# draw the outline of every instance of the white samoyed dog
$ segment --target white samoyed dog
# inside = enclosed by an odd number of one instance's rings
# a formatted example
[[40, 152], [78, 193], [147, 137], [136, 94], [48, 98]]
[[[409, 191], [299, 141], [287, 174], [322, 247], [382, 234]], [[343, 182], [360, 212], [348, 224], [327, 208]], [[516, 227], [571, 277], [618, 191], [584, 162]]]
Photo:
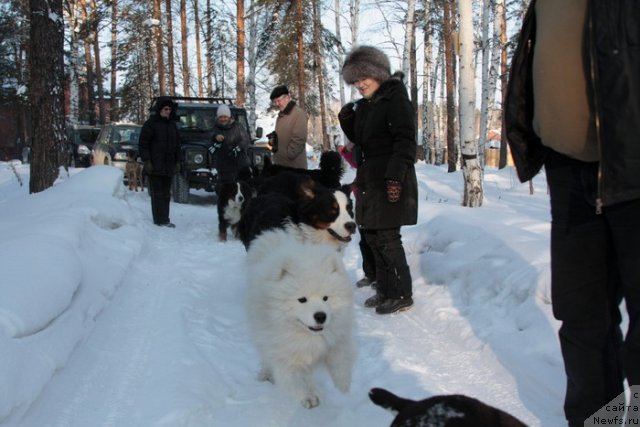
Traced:
[[247, 303], [249, 326], [262, 360], [262, 365], [258, 380], [274, 382], [300, 401], [304, 407], [311, 408], [320, 404], [313, 378], [314, 367], [325, 364], [336, 387], [343, 392], [349, 392], [356, 353], [353, 337], [353, 293], [351, 284], [339, 254], [332, 245], [302, 242], [292, 233], [279, 229], [263, 232], [251, 245], [247, 253], [249, 286]]

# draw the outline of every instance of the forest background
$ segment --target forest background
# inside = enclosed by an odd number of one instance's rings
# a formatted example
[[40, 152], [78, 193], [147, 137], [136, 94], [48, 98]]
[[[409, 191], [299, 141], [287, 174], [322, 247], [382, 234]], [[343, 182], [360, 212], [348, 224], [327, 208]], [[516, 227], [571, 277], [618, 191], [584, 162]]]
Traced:
[[345, 55], [354, 45], [369, 44], [380, 47], [390, 56], [393, 71], [403, 70], [419, 128], [416, 138], [420, 159], [432, 164], [447, 164], [450, 172], [462, 167], [465, 179], [463, 206], [482, 206], [482, 176], [486, 148], [499, 148], [498, 167], [506, 166], [508, 158], [506, 144], [500, 135], [502, 98], [507, 82], [507, 65], [529, 0], [260, 0], [224, 1], [198, 0], [0, 0], [0, 105], [9, 105], [15, 113], [18, 139], [32, 146], [30, 192], [38, 192], [50, 187], [66, 162], [66, 126], [76, 123], [101, 124], [116, 120], [143, 123], [153, 96], [227, 97], [247, 109], [252, 129], [259, 114], [269, 109], [268, 94], [275, 84], [288, 84], [296, 101], [303, 106], [310, 116], [310, 146], [329, 151], [342, 142], [336, 115], [341, 105], [357, 97], [352, 88], [344, 85], [339, 72]]

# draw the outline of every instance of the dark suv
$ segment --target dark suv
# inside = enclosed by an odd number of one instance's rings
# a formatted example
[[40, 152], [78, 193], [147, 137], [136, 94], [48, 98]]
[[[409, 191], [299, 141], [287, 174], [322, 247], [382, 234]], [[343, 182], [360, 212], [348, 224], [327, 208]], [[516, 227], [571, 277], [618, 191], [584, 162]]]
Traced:
[[[216, 117], [217, 108], [224, 103], [228, 106], [234, 119], [243, 125], [252, 138], [248, 153], [253, 168], [260, 170], [264, 164], [264, 158], [271, 155], [270, 149], [264, 144], [256, 144], [254, 136], [249, 127], [246, 110], [242, 107], [234, 106], [230, 98], [167, 97], [178, 105], [176, 113], [178, 120], [177, 125], [181, 140], [181, 163], [180, 172], [174, 176], [172, 187], [173, 201], [179, 203], [189, 203], [189, 189], [203, 189], [211, 192], [215, 191], [217, 175], [216, 166], [217, 158], [209, 152], [209, 148], [212, 144], [212, 139]], [[154, 98], [151, 107], [151, 114], [155, 114], [158, 98]], [[262, 128], [257, 128], [255, 138], [261, 138]]]
[[121, 169], [124, 173], [128, 157], [128, 151], [134, 150], [137, 158], [139, 136], [141, 132], [141, 126], [133, 123], [127, 123], [113, 122], [103, 126], [101, 131], [97, 138], [92, 150], [92, 160], [94, 165], [111, 165]]
[[68, 136], [67, 140], [68, 144], [68, 166], [81, 167], [89, 167], [91, 163], [91, 151], [101, 129], [99, 126], [85, 125], [75, 125], [67, 125], [67, 132]]

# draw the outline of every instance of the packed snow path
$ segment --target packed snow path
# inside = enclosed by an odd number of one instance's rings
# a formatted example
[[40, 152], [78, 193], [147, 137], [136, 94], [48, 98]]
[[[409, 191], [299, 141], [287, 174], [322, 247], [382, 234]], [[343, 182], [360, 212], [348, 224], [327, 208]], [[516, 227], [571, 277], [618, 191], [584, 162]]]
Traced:
[[[239, 241], [218, 242], [215, 197], [205, 193], [192, 194], [190, 205], [171, 204], [171, 218], [177, 229], [158, 228], [151, 224], [148, 194], [126, 191], [122, 199], [131, 211], [135, 239], [139, 240], [139, 250], [130, 260], [112, 295], [99, 314], [90, 333], [79, 342], [62, 369], [58, 370], [29, 405], [12, 413], [0, 426], [274, 426], [388, 426], [393, 416], [370, 402], [366, 393], [373, 387], [384, 387], [404, 397], [419, 399], [438, 394], [463, 393], [510, 412], [531, 426], [563, 426], [562, 403], [564, 376], [548, 300], [548, 206], [526, 194], [527, 187], [508, 188], [509, 177], [487, 174], [485, 207], [472, 210], [458, 206], [460, 174], [444, 174], [443, 169], [420, 165], [421, 205], [419, 225], [403, 228], [403, 237], [414, 280], [414, 308], [392, 316], [380, 316], [361, 304], [373, 292], [367, 288], [355, 290], [358, 355], [351, 391], [344, 395], [335, 389], [326, 371], [318, 372], [321, 405], [308, 411], [272, 385], [256, 381], [258, 361], [245, 324], [245, 250]], [[361, 275], [357, 236], [344, 253], [345, 264], [354, 283]], [[109, 279], [109, 272], [95, 271]], [[23, 374], [27, 382], [30, 373], [27, 369]]]

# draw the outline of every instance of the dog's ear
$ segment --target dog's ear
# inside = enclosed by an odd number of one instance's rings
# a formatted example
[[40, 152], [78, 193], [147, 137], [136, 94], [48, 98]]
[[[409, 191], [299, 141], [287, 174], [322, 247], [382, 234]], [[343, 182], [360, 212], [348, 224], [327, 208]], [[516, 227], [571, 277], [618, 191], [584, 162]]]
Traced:
[[303, 200], [313, 200], [316, 195], [315, 187], [315, 183], [312, 178], [306, 175], [302, 175], [298, 181], [298, 190], [300, 195]]

